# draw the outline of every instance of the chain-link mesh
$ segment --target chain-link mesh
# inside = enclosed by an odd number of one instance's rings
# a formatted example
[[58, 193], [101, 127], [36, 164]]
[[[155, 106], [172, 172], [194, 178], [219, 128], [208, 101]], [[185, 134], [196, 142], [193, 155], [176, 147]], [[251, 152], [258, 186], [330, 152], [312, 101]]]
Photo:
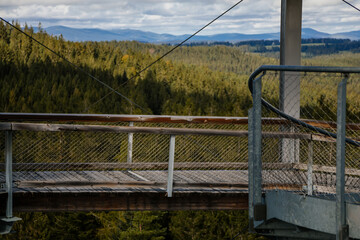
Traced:
[[[156, 182], [165, 184], [167, 180], [167, 172], [168, 168], [170, 135], [164, 134], [138, 133], [132, 133], [132, 143], [131, 159], [129, 159], [129, 133], [82, 131], [41, 131], [17, 130], [13, 133], [12, 147], [13, 151], [13, 180], [20, 188], [25, 189], [30, 186], [32, 189], [58, 186], [75, 187], [79, 185], [83, 186], [87, 184], [93, 186], [100, 183], [119, 183], [141, 181]], [[175, 149], [175, 168], [174, 183], [236, 183], [247, 184], [247, 171], [240, 170], [247, 170], [247, 136], [236, 137], [232, 136], [177, 135]], [[134, 127], [142, 127], [167, 129], [172, 128], [247, 131], [247, 124], [170, 123], [134, 122]], [[118, 126], [129, 126], [129, 122], [121, 122], [117, 123], [103, 123], [105, 127]], [[0, 147], [4, 148], [4, 133], [1, 131], [2, 137]], [[4, 155], [1, 155], [0, 161], [4, 162]], [[94, 123], [83, 123], [83, 125], [94, 125]], [[3, 183], [4, 171], [1, 177]], [[52, 122], [49, 126], [57, 122]]]
[[[326, 134], [300, 126], [284, 119], [283, 125], [276, 125], [274, 120], [272, 125], [263, 125], [263, 132], [276, 132], [286, 134], [275, 138], [263, 138], [262, 156], [263, 166], [263, 184], [279, 188], [283, 187], [301, 191], [305, 194], [310, 194], [332, 198], [331, 194], [336, 193], [336, 139]], [[331, 73], [314, 73], [284, 72], [280, 74], [268, 72], [262, 79], [262, 95], [265, 100], [283, 112], [297, 119], [301, 119], [305, 122], [333, 134], [337, 133], [337, 92], [338, 84], [344, 79], [346, 75]], [[347, 115], [346, 120], [347, 124], [346, 137], [356, 141], [360, 141], [360, 106], [359, 102], [360, 90], [360, 74], [351, 74], [347, 86]], [[345, 183], [349, 201], [358, 201], [360, 192], [360, 147], [346, 143], [346, 172]], [[280, 115], [262, 106], [262, 117], [280, 118]], [[272, 166], [271, 163], [280, 163]], [[281, 77], [285, 81], [280, 81]]]
[[[92, 185], [101, 182], [118, 182], [149, 181], [166, 183], [169, 157], [169, 147], [170, 135], [149, 133], [133, 133], [132, 154], [129, 158], [129, 133], [83, 131], [32, 131], [18, 130], [13, 132], [13, 162], [14, 180], [17, 184], [38, 182], [44, 184], [30, 185], [34, 187], [43, 187], [47, 184], [59, 182], [74, 186], [80, 183]], [[336, 180], [336, 143], [335, 139], [322, 133], [294, 124], [263, 106], [262, 116], [264, 117], [262, 126], [263, 136], [262, 151], [263, 181], [265, 188], [281, 188], [300, 191], [306, 194], [329, 196], [335, 192]], [[238, 137], [231, 136], [199, 135], [176, 135], [174, 183], [233, 183], [247, 184], [248, 141], [246, 135]], [[264, 99], [284, 112], [309, 124], [336, 134], [337, 85], [345, 77], [341, 74], [317, 73], [287, 73], [283, 75], [269, 72], [262, 79], [262, 94]], [[360, 141], [360, 126], [359, 75], [351, 74], [347, 85], [347, 124], [346, 137], [356, 141]], [[346, 148], [346, 189], [349, 201], [357, 201], [360, 197], [360, 148], [347, 143]], [[176, 123], [135, 122], [134, 127], [142, 127], [167, 129], [172, 128], [247, 131], [248, 124]], [[83, 125], [128, 126], [129, 122], [108, 123], [92, 122]], [[0, 151], [5, 152], [5, 133], [1, 131]], [[0, 170], [0, 184], [5, 182], [3, 166]], [[280, 85], [279, 77], [287, 77], [287, 82]], [[0, 165], [4, 166], [4, 153], [0, 154]]]

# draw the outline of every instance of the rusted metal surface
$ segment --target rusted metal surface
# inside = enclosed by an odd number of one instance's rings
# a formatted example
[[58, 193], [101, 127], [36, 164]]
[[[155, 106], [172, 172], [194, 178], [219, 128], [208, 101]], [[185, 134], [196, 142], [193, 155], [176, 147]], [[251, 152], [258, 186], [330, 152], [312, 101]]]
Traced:
[[[151, 134], [174, 135], [200, 135], [207, 136], [248, 137], [248, 131], [240, 130], [230, 130], [208, 129], [186, 128], [174, 128], [152, 127], [109, 126], [99, 125], [87, 125], [65, 124], [52, 124], [30, 123], [0, 123], [0, 130], [26, 131], [49, 132], [69, 131], [80, 132], [102, 132], [125, 133], [142, 133]], [[334, 142], [335, 140], [330, 137], [318, 134], [287, 132], [263, 132], [261, 137], [268, 138], [275, 138], [298, 139], [328, 142]]]
[[219, 136], [238, 136], [247, 137], [247, 131], [222, 130], [212, 129], [205, 129], [183, 128], [172, 128], [150, 127], [134, 127], [94, 125], [86, 125], [64, 124], [50, 124], [28, 123], [11, 123], [11, 129], [15, 131], [19, 131], [23, 130], [32, 131], [54, 132], [61, 131], [74, 131], [97, 132], [104, 132], [127, 133], [140, 133], [155, 134], [178, 135], [196, 135]]
[[[92, 192], [31, 192], [16, 192], [14, 195], [14, 212], [34, 212], [38, 211], [45, 212], [82, 211], [110, 211], [159, 210], [236, 210], [247, 209], [248, 205], [247, 193], [241, 191], [223, 192], [219, 191], [209, 192], [196, 190], [188, 191], [181, 191], [175, 192], [172, 198], [166, 197], [164, 192], [160, 192], [155, 190], [142, 190], [137, 187], [137, 191], [128, 191], [108, 192], [99, 190]], [[0, 193], [0, 206], [4, 203], [4, 195]]]
[[[0, 113], [0, 121], [30, 121], [51, 122], [55, 121], [62, 122], [105, 122], [142, 122], [165, 123], [203, 123], [226, 124], [233, 124], [248, 125], [248, 117], [230, 117], [222, 116], [224, 117], [206, 116], [187, 116], [165, 115], [126, 115], [104, 114], [70, 114], [48, 113]], [[337, 124], [333, 122], [304, 119], [303, 121], [317, 127], [328, 128], [334, 128]], [[267, 125], [280, 125], [290, 123], [287, 120], [279, 118], [262, 118], [262, 124]], [[360, 130], [360, 124], [355, 124], [347, 124], [347, 129], [356, 130]]]
[[247, 124], [247, 117], [228, 117], [186, 116], [157, 115], [123, 115], [101, 114], [64, 114], [32, 113], [0, 113], [0, 121], [63, 121], [86, 122], [143, 122], [166, 123], [210, 123], [233, 124]]

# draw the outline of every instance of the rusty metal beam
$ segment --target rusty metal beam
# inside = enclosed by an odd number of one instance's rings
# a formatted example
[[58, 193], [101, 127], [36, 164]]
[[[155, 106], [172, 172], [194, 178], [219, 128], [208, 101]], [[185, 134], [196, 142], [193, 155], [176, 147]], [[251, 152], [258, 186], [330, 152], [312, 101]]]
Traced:
[[[17, 122], [28, 121], [32, 122], [36, 121], [41, 122], [100, 122], [98, 123], [107, 122], [135, 122], [170, 123], [181, 123], [212, 124], [231, 124], [248, 125], [248, 117], [222, 117], [192, 116], [148, 115], [122, 115], [100, 114], [63, 114], [41, 113], [0, 113], [0, 121], [12, 121]], [[303, 119], [301, 120], [316, 127], [327, 128], [336, 128], [336, 122], [321, 121], [313, 120]], [[267, 125], [280, 125], [290, 123], [286, 120], [281, 118], [262, 118], [262, 124]], [[345, 128], [353, 130], [360, 130], [360, 124], [347, 124]], [[1, 128], [2, 127], [8, 128], [6, 125], [0, 126], [0, 130], [6, 130]]]
[[[65, 193], [53, 192], [48, 193], [34, 192], [20, 192], [14, 193], [14, 212], [48, 212], [71, 211], [118, 211], [159, 210], [239, 210], [248, 208], [248, 198], [247, 193], [238, 192], [236, 193], [220, 193], [198, 192], [175, 192], [172, 198], [165, 197], [165, 192], [148, 191], [150, 192], [117, 192], [113, 193], [105, 192], [88, 193], [78, 192], [69, 192]], [[5, 204], [6, 198], [5, 194], [0, 194], [0, 205]]]

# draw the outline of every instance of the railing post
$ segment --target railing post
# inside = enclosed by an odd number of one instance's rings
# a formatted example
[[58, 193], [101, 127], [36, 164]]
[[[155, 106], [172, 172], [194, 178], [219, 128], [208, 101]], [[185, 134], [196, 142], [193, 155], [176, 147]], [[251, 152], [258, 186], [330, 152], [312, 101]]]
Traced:
[[348, 224], [347, 226], [346, 221], [345, 188], [345, 141], [346, 119], [346, 86], [348, 77], [346, 74], [344, 78], [338, 86], [337, 111], [337, 138], [336, 163], [336, 229], [337, 227], [336, 235], [336, 239], [339, 240], [348, 239], [349, 237]]
[[[132, 163], [132, 159], [133, 147], [133, 133], [128, 133], [128, 146], [127, 159], [127, 163]], [[131, 122], [129, 124], [130, 127], [133, 127], [135, 123]]]
[[5, 234], [10, 233], [13, 223], [21, 219], [17, 217], [13, 217], [13, 194], [12, 161], [12, 130], [7, 130], [9, 131], [5, 131], [5, 169], [6, 191], [8, 196], [7, 200], [5, 217], [1, 218], [0, 219], [0, 234]]
[[248, 198], [249, 220], [249, 230], [250, 232], [254, 232], [254, 205], [253, 207], [254, 199], [254, 171], [253, 167], [254, 155], [253, 157], [254, 152], [253, 148], [254, 148], [254, 140], [253, 113], [253, 108], [250, 108], [248, 112]]
[[[280, 65], [301, 65], [301, 38], [302, 16], [302, 6], [303, 0], [281, 0], [281, 24], [280, 43]], [[292, 72], [280, 71], [280, 110], [293, 117], [298, 118], [300, 117], [300, 74], [297, 72]], [[281, 161], [289, 163], [299, 163], [299, 148], [300, 144], [298, 139], [281, 139]], [[294, 132], [295, 130], [293, 126], [283, 126], [281, 131], [289, 131]]]
[[168, 171], [167, 190], [167, 195], [168, 197], [172, 197], [173, 187], [173, 179], [174, 165], [175, 147], [175, 135], [171, 135], [170, 137], [169, 156]]
[[5, 134], [5, 151], [6, 171], [6, 191], [8, 195], [7, 202], [6, 213], [6, 217], [11, 219], [13, 215], [12, 210], [12, 184], [13, 181], [12, 176], [12, 131], [6, 131]]
[[313, 193], [313, 141], [311, 140], [309, 140], [308, 147], [308, 157], [307, 174], [307, 193], [308, 195], [312, 195]]
[[262, 202], [262, 128], [261, 123], [262, 119], [261, 118], [262, 114], [261, 110], [262, 106], [261, 101], [261, 86], [262, 88], [261, 80], [262, 76], [261, 76], [253, 81], [253, 120], [253, 152], [254, 150], [253, 157], [253, 181], [254, 193], [253, 197], [254, 211], [254, 220], [257, 221], [265, 220], [265, 216], [266, 212], [265, 210], [265, 206]]

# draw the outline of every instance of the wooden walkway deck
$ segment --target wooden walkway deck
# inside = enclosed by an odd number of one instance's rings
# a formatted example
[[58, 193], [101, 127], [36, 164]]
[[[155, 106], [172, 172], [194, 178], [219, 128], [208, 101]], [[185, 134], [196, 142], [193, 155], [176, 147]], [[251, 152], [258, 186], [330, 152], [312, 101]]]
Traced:
[[[14, 190], [13, 194], [14, 202], [14, 211], [85, 211], [108, 210], [228, 210], [248, 209], [248, 170], [174, 170], [173, 197], [166, 197], [167, 170], [152, 170], [134, 171], [128, 170], [126, 171], [48, 171], [14, 172]], [[306, 184], [306, 171], [263, 170], [264, 189], [286, 189], [300, 191]], [[335, 174], [314, 173], [314, 185], [335, 186]], [[3, 189], [0, 193], [0, 206], [6, 206], [7, 195]], [[355, 186], [360, 184], [359, 177], [347, 178]], [[4, 174], [0, 172], [0, 182], [4, 181]], [[327, 189], [329, 193], [333, 189]]]
[[[247, 192], [247, 171], [237, 171], [233, 170], [223, 171], [193, 171], [189, 170], [174, 171], [174, 182], [173, 197], [169, 198], [166, 194], [167, 171], [59, 171], [29, 172], [14, 172], [14, 179], [15, 185], [13, 194], [14, 200], [14, 211], [80, 211], [103, 210], [153, 210], [218, 209], [227, 210], [246, 209], [248, 205]], [[0, 205], [5, 206], [7, 195], [4, 190], [0, 195]], [[5, 177], [0, 172], [0, 181]]]

